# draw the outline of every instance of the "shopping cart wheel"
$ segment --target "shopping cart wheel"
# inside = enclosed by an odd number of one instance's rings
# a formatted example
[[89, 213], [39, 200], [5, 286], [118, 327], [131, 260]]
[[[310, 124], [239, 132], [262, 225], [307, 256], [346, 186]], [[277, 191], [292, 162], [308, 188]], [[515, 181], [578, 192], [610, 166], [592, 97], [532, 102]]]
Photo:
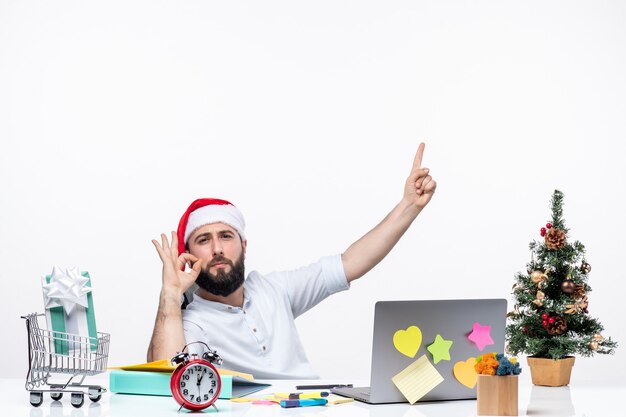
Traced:
[[61, 392], [51, 392], [50, 395], [51, 398], [56, 401], [60, 400], [63, 396], [63, 393]]
[[41, 405], [43, 401], [43, 393], [38, 391], [32, 391], [34, 392], [30, 392], [30, 401], [31, 405], [37, 407]]
[[100, 400], [102, 396], [102, 394], [101, 396], [102, 390], [100, 386], [90, 386], [88, 390], [88, 396], [89, 398], [92, 402], [96, 402]]
[[71, 405], [75, 407], [75, 408], [79, 408], [83, 405], [84, 401], [84, 394], [81, 392], [77, 393], [71, 393]]

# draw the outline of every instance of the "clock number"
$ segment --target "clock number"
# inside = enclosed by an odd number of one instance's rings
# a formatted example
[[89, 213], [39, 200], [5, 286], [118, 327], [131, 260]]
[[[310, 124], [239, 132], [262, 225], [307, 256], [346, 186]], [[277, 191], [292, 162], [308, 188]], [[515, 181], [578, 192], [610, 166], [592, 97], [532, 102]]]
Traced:
[[193, 401], [195, 396], [193, 393], [191, 396], [191, 401]]
[[208, 376], [209, 378], [213, 378], [214, 376], [213, 372], [209, 372]]
[[184, 389], [183, 392], [183, 393], [186, 397], [189, 393], [188, 394], [188, 389]]
[[180, 384], [180, 386], [184, 388], [186, 385], [187, 384], [183, 381], [181, 381]]
[[197, 403], [200, 403], [201, 402], [201, 398], [199, 395], [196, 400]]
[[181, 377], [185, 380], [189, 380], [190, 376], [186, 374]]
[[202, 371], [202, 366], [198, 365], [196, 365], [195, 368], [195, 370], [199, 372]]
[[208, 394], [204, 394], [204, 398], [203, 396], [204, 401], [208, 401], [209, 399]]
[[211, 388], [208, 392], [209, 394], [213, 394], [214, 392], [213, 388]]
[[211, 386], [214, 387], [216, 386], [216, 381], [215, 380], [211, 380]]

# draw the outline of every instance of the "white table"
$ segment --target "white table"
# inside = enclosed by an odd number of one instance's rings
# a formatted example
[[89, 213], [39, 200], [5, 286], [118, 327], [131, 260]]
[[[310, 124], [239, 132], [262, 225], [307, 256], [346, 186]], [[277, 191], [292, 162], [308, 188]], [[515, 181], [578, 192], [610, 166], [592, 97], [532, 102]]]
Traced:
[[[31, 407], [23, 379], [0, 378], [0, 417], [56, 417], [155, 416], [177, 416], [178, 406], [171, 397], [140, 396], [105, 393], [99, 402], [93, 403], [86, 398], [82, 408], [71, 407], [68, 394], [56, 403], [47, 394], [41, 407]], [[595, 384], [578, 384], [573, 386], [553, 388], [534, 386], [530, 383], [529, 376], [522, 374], [520, 379], [519, 400], [519, 415], [546, 416], [575, 416], [588, 417], [625, 416], [624, 403], [626, 399], [626, 383], [618, 386]], [[368, 417], [439, 417], [458, 416], [467, 417], [476, 415], [476, 400], [468, 400], [430, 403], [378, 405], [372, 405], [356, 402], [325, 407], [309, 407], [284, 409], [277, 405], [254, 405], [247, 403], [234, 403], [227, 400], [218, 400], [219, 415], [226, 416], [266, 417], [273, 416], [340, 417], [345, 416]], [[347, 380], [315, 381], [276, 380], [271, 382], [272, 386], [254, 395], [276, 392], [295, 391], [296, 384], [327, 383], [350, 383], [368, 385], [368, 381], [351, 381]], [[108, 388], [108, 375], [103, 375], [87, 378], [84, 383], [101, 385]], [[206, 409], [204, 413], [214, 413], [213, 409]]]

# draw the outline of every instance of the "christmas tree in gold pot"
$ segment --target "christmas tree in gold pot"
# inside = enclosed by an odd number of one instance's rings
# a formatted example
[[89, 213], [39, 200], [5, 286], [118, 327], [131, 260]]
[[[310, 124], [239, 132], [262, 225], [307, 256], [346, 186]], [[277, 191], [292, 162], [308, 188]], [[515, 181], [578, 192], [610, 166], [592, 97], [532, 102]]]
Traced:
[[591, 267], [585, 256], [585, 247], [578, 241], [571, 242], [562, 216], [563, 193], [555, 189], [551, 201], [552, 220], [540, 229], [541, 240], [530, 242], [531, 260], [527, 265], [527, 273], [517, 272], [513, 292], [515, 307], [508, 315], [507, 334], [507, 350], [514, 355], [524, 353], [529, 356], [528, 360], [534, 384], [553, 386], [568, 385], [574, 359], [573, 355], [588, 356], [613, 353], [617, 343], [601, 334], [604, 329], [600, 322], [589, 314], [589, 304], [588, 295], [591, 289], [587, 282]]

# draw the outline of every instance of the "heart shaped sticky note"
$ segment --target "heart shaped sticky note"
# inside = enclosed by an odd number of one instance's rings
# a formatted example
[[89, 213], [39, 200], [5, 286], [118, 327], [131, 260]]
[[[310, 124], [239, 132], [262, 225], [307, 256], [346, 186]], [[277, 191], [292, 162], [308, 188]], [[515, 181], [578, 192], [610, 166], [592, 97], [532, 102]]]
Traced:
[[393, 343], [396, 349], [401, 353], [411, 358], [413, 358], [417, 353], [422, 341], [422, 333], [420, 329], [416, 326], [411, 326], [404, 330], [400, 330], [396, 331], [393, 337]]
[[456, 362], [453, 368], [453, 372], [456, 379], [462, 384], [471, 389], [476, 385], [477, 381], [477, 374], [474, 367], [476, 363], [476, 358], [470, 357], [464, 362], [462, 361]]

